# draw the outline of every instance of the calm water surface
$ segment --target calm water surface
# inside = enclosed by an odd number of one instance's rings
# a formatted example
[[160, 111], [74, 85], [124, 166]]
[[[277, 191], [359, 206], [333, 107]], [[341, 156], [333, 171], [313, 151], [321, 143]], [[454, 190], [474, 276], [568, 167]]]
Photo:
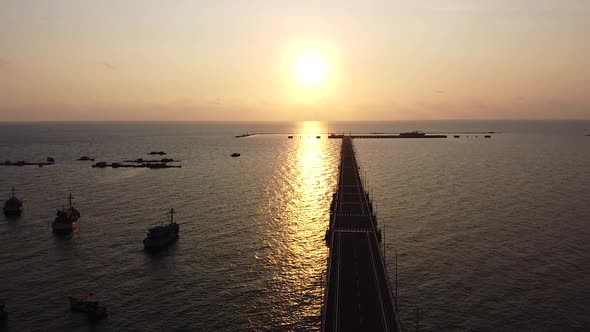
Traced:
[[[395, 252], [398, 256], [399, 300], [405, 330], [413, 330], [416, 305], [420, 308], [421, 330], [581, 330], [590, 329], [590, 249], [590, 136], [590, 122], [459, 122], [309, 123], [60, 123], [0, 125], [0, 160], [40, 161], [51, 155], [58, 163], [48, 167], [0, 167], [0, 188], [7, 193], [12, 185], [24, 200], [25, 211], [19, 219], [0, 218], [0, 297], [9, 312], [8, 330], [193, 330], [212, 331], [319, 330], [319, 326], [328, 251], [323, 241], [331, 196], [337, 181], [340, 140], [314, 139], [315, 133], [340, 132], [396, 132], [420, 129], [431, 132], [502, 131], [490, 140], [475, 136], [437, 140], [358, 140], [354, 142], [363, 173], [378, 209], [378, 219], [384, 230], [389, 275], [395, 276]], [[182, 237], [169, 251], [156, 255], [145, 254], [141, 243], [147, 228], [162, 221], [168, 208], [175, 207]], [[168, 151], [168, 157], [182, 160], [182, 169], [93, 169], [90, 162], [74, 161], [84, 154], [105, 161], [144, 158], [153, 150]], [[69, 313], [66, 295], [80, 296], [92, 290], [108, 305], [110, 317], [96, 325], [90, 325], [82, 315]], [[80, 230], [69, 237], [56, 237], [49, 228], [56, 209], [66, 204], [71, 191], [82, 214]], [[297, 133], [291, 141], [282, 133], [236, 139], [232, 136], [246, 132]], [[233, 151], [242, 153], [240, 158], [228, 157]]]

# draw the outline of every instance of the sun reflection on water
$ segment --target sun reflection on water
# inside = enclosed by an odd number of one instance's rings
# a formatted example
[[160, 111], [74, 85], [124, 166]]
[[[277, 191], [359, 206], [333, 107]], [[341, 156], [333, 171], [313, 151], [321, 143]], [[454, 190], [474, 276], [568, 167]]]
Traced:
[[328, 252], [323, 239], [325, 229], [329, 219], [329, 207], [332, 191], [336, 182], [338, 153], [333, 142], [324, 136], [318, 140], [315, 134], [326, 132], [322, 122], [303, 122], [298, 132], [310, 135], [286, 141], [284, 153], [279, 157], [283, 159], [266, 189], [269, 201], [267, 207], [272, 218], [266, 239], [270, 248], [268, 255], [269, 265], [275, 268], [269, 282], [272, 289], [276, 294], [277, 302], [272, 315], [278, 326], [298, 326], [303, 323], [306, 327], [315, 326], [319, 327], [320, 312], [323, 298], [323, 282]]

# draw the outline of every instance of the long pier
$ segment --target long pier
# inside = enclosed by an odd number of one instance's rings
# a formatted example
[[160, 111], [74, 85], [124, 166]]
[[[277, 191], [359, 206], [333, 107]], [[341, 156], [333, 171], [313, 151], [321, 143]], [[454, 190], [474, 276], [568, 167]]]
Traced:
[[322, 313], [321, 331], [401, 331], [397, 305], [388, 278], [382, 251], [380, 247], [381, 235], [368, 193], [364, 191], [350, 136], [343, 136], [342, 142], [338, 189], [334, 194], [330, 212], [330, 224], [325, 236], [330, 250], [328, 262], [327, 282]]

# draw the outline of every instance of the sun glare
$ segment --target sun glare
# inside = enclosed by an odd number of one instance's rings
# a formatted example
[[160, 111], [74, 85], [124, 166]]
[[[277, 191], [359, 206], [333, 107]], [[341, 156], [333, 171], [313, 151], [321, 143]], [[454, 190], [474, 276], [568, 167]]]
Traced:
[[298, 56], [295, 63], [294, 72], [296, 80], [302, 85], [307, 87], [320, 86], [325, 80], [329, 70], [329, 66], [325, 59], [321, 54], [315, 53], [306, 53]]

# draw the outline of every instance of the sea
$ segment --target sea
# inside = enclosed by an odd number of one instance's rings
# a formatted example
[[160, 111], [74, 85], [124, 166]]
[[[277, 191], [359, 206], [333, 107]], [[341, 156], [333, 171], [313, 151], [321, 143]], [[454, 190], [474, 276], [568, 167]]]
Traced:
[[[0, 124], [0, 160], [41, 162], [52, 156], [55, 166], [0, 166], [0, 192], [7, 197], [13, 186], [25, 209], [19, 218], [0, 217], [0, 299], [9, 315], [2, 328], [9, 331], [318, 331], [320, 326], [328, 253], [323, 236], [328, 225], [330, 201], [337, 184], [340, 139], [328, 139], [328, 133], [396, 133], [416, 130], [450, 135], [445, 139], [357, 139], [353, 141], [365, 186], [372, 197], [384, 238], [384, 254], [392, 288], [396, 289], [402, 327], [408, 331], [590, 331], [590, 136], [590, 121], [483, 121], [311, 122], [60, 122]], [[174, 207], [180, 228], [180, 239], [166, 251], [153, 254], [144, 251], [142, 242], [149, 228], [167, 221], [169, 209]], [[171, 158], [180, 161], [181, 168], [158, 169], [136, 168], [92, 168], [92, 161], [76, 161], [83, 155], [111, 163], [136, 158], [150, 159]], [[70, 312], [67, 296], [83, 297], [92, 291], [108, 308], [109, 317], [97, 323], [90, 323], [83, 314]], [[70, 235], [57, 236], [50, 229], [57, 209], [67, 205], [70, 192], [82, 216], [79, 229]], [[149, 156], [149, 151], [166, 151], [166, 156]], [[245, 133], [257, 135], [234, 138]]]

